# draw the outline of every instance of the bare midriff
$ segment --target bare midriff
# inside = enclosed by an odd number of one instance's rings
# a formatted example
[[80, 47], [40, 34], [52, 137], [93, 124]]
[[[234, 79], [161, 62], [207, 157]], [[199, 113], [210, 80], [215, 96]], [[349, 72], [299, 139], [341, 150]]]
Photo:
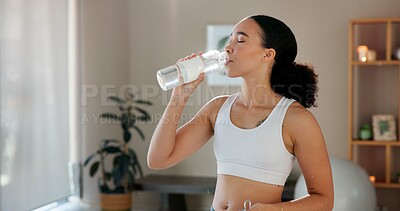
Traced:
[[277, 203], [281, 202], [281, 197], [284, 187], [279, 185], [270, 184], [254, 181], [247, 179], [234, 176], [218, 174], [217, 179], [217, 183], [212, 206], [217, 211], [238, 211], [244, 208], [244, 202], [249, 199], [253, 205], [257, 203], [269, 204], [273, 203]]

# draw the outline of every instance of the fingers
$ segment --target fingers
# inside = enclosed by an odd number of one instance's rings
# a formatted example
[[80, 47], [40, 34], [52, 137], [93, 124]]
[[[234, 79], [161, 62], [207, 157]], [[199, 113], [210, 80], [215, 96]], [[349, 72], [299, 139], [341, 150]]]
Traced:
[[183, 85], [183, 86], [194, 89], [197, 88], [198, 85], [203, 81], [205, 77], [205, 73], [203, 72], [202, 74], [201, 72], [197, 79], [193, 81]]
[[[205, 73], [203, 72], [201, 73], [200, 73], [196, 80], [193, 81], [182, 85], [181, 87], [184, 91], [186, 93], [192, 93], [197, 87], [204, 79], [205, 77]], [[183, 61], [188, 60], [197, 56], [199, 56], [203, 54], [201, 51], [197, 54], [193, 53], [190, 55], [180, 59], [178, 62], [182, 62]]]
[[200, 74], [196, 80], [190, 83], [192, 84], [196, 87], [203, 81], [205, 77], [205, 73], [204, 72], [200, 73]]
[[200, 83], [204, 80], [205, 76], [205, 73], [201, 73], [196, 80], [186, 84], [182, 85], [182, 89], [184, 94], [189, 96], [193, 93]]
[[198, 54], [193, 53], [190, 55], [180, 59], [177, 61], [179, 62], [183, 61], [188, 60], [197, 56], [199, 56], [203, 55], [203, 52], [201, 51], [199, 51]]
[[178, 62], [179, 62], [183, 61], [188, 60], [197, 56], [197, 54], [193, 53], [190, 55], [185, 57], [178, 60]]

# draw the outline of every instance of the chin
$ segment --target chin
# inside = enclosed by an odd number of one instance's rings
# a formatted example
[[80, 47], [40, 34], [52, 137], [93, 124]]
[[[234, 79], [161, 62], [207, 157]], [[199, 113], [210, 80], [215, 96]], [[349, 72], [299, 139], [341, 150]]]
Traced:
[[231, 73], [227, 72], [225, 72], [225, 74], [228, 78], [232, 78], [233, 77]]
[[227, 68], [226, 67], [225, 74], [226, 76], [230, 78], [232, 78], [239, 77], [235, 75], [232, 71]]
[[240, 77], [240, 76], [231, 72], [227, 71], [225, 72], [227, 73], [225, 73], [227, 77], [231, 78], [235, 78]]

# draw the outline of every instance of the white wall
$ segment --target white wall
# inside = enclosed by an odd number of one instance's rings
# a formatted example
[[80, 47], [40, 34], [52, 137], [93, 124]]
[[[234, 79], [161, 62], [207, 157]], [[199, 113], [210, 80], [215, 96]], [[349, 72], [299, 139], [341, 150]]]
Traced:
[[[348, 22], [352, 18], [400, 17], [400, 1], [390, 0], [348, 0], [328, 1], [308, 0], [298, 1], [294, 0], [282, 1], [260, 0], [245, 1], [231, 0], [209, 0], [195, 1], [173, 0], [149, 0], [143, 1], [129, 0], [84, 0], [83, 5], [84, 34], [85, 84], [124, 84], [129, 82], [139, 88], [141, 92], [156, 104], [150, 110], [156, 117], [162, 114], [169, 97], [157, 87], [155, 72], [160, 68], [170, 65], [180, 58], [193, 52], [206, 49], [206, 25], [211, 24], [234, 24], [246, 16], [257, 13], [267, 14], [285, 21], [293, 30], [297, 38], [299, 49], [297, 61], [313, 64], [319, 74], [319, 107], [312, 110], [320, 124], [325, 136], [329, 152], [332, 156], [347, 157], [347, 141], [347, 62]], [[189, 159], [168, 170], [156, 172], [147, 169], [145, 161], [150, 138], [157, 122], [142, 126], [148, 139], [144, 142], [134, 140], [135, 147], [146, 173], [216, 176], [216, 167], [211, 144], [207, 144], [204, 148]], [[207, 88], [204, 83], [192, 98], [192, 105], [187, 107], [184, 112], [187, 116], [193, 114], [212, 97], [225, 91], [217, 88]], [[86, 153], [93, 151], [95, 146], [94, 142], [106, 136], [111, 128], [95, 124], [86, 125]], [[101, 112], [105, 109], [99, 105], [99, 97], [91, 99], [88, 109], [91, 113]], [[87, 199], [96, 200], [93, 180], [85, 182], [85, 188], [93, 192], [85, 194]], [[209, 207], [211, 198], [206, 196], [204, 201], [190, 200], [193, 206]], [[138, 206], [151, 205], [146, 195], [143, 199], [137, 201]]]
[[[129, 61], [130, 55], [129, 50], [129, 32], [128, 28], [129, 16], [128, 0], [120, 0], [116, 1], [104, 0], [85, 0], [79, 2], [80, 11], [81, 49], [82, 90], [83, 94], [82, 99], [82, 122], [81, 124], [83, 132], [83, 153], [82, 160], [97, 150], [99, 141], [108, 138], [113, 138], [122, 139], [122, 133], [118, 124], [108, 124], [103, 120], [98, 117], [102, 112], [116, 112], [115, 107], [111, 105], [106, 99], [108, 95], [114, 95], [119, 92], [124, 85], [129, 84]], [[89, 168], [84, 168], [83, 187], [83, 196], [84, 200], [91, 203], [98, 201], [98, 196], [97, 178], [93, 179], [88, 176]]]

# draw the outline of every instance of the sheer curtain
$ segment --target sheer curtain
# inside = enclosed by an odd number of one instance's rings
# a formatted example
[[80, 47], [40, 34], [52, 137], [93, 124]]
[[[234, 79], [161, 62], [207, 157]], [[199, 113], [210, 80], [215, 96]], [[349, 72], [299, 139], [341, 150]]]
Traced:
[[69, 133], [68, 106], [68, 44], [68, 0], [0, 0], [0, 108], [1, 114], [0, 171], [0, 210], [27, 210], [64, 197], [70, 194], [68, 179]]

